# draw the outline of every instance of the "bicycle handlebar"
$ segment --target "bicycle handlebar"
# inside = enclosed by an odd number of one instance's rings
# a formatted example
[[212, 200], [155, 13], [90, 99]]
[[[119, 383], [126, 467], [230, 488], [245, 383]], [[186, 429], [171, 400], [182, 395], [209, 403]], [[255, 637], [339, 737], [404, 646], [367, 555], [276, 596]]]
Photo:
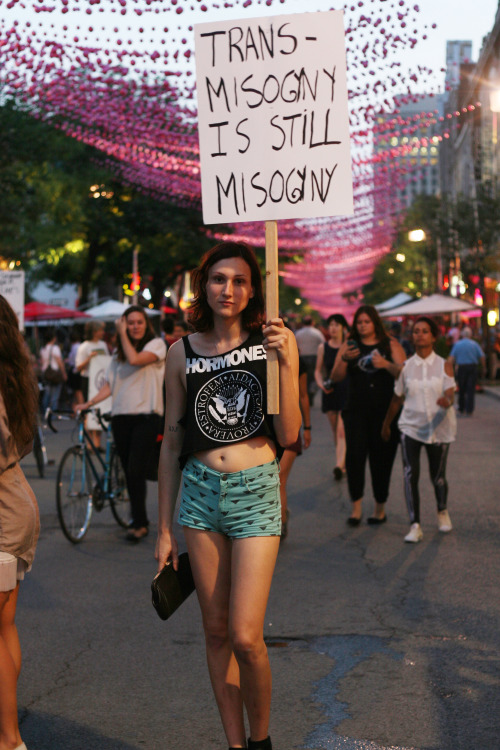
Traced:
[[104, 422], [111, 422], [111, 412], [108, 412], [102, 415], [98, 407], [90, 407], [90, 408], [79, 410], [75, 415], [75, 412], [71, 410], [58, 410], [54, 412], [49, 408], [46, 412], [46, 419], [48, 427], [56, 434], [58, 431], [53, 424], [52, 421], [54, 417], [58, 420], [64, 420], [75, 419], [78, 421], [82, 421], [87, 414], [93, 413], [104, 430], [107, 431], [107, 424]]

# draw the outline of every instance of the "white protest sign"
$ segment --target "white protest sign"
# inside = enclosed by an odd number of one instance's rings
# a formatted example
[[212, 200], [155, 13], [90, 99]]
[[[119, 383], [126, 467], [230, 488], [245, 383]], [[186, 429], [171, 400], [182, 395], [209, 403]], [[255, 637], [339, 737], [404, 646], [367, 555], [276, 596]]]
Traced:
[[[90, 400], [97, 394], [106, 381], [106, 375], [111, 359], [109, 355], [99, 352], [99, 354], [91, 359], [89, 363], [89, 381], [88, 396]], [[87, 429], [94, 430], [102, 430], [101, 426], [96, 417], [91, 412], [87, 417], [86, 425]], [[109, 397], [97, 405], [102, 414], [110, 412], [112, 407], [112, 398]]]
[[195, 26], [195, 38], [203, 215], [205, 224], [218, 223], [316, 217], [353, 214], [353, 205], [344, 27], [342, 10], [199, 24]]
[[24, 330], [24, 311], [25, 289], [25, 275], [24, 271], [0, 271], [0, 293], [9, 303], [18, 317], [20, 330]]

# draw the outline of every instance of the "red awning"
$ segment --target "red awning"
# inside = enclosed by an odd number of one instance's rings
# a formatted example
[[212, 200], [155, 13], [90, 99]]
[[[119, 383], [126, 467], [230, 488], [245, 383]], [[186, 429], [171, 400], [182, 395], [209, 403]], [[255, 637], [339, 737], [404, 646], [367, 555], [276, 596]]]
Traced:
[[80, 311], [39, 302], [34, 301], [25, 305], [24, 312], [25, 321], [54, 321], [66, 319], [83, 318], [91, 317]]

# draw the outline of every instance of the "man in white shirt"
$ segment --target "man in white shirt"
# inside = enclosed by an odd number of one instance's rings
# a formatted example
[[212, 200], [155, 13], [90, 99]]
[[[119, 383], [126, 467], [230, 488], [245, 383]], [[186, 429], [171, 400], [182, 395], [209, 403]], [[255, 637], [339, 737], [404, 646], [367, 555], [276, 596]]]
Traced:
[[296, 331], [295, 335], [299, 352], [307, 368], [307, 386], [310, 405], [312, 406], [315, 394], [318, 388], [316, 384], [314, 374], [318, 349], [319, 345], [325, 342], [325, 338], [321, 332], [315, 327], [311, 316], [305, 316], [302, 321], [303, 327]]

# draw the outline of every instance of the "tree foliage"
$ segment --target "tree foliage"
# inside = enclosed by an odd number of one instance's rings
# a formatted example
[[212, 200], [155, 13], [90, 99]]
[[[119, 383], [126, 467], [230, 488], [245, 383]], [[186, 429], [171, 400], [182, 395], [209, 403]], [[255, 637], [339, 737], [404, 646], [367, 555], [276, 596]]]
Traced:
[[[476, 201], [460, 195], [455, 202], [434, 196], [419, 195], [402, 218], [390, 253], [383, 258], [375, 269], [372, 279], [363, 289], [364, 300], [368, 303], [376, 304], [402, 291], [414, 295], [431, 293], [444, 290], [437, 288], [437, 263], [440, 254], [443, 278], [449, 274], [450, 267], [458, 268], [457, 257], [465, 283], [474, 283], [499, 270], [500, 248], [500, 198], [491, 191], [490, 186], [479, 186]], [[409, 231], [421, 228], [425, 233], [425, 240], [416, 243], [409, 240]], [[396, 259], [404, 255], [404, 261]]]
[[79, 285], [82, 302], [86, 301], [91, 287], [111, 282], [120, 287], [128, 278], [132, 269], [132, 251], [138, 248], [141, 276], [147, 277], [154, 303], [159, 304], [165, 287], [183, 270], [194, 267], [200, 255], [214, 242], [204, 229], [199, 211], [180, 208], [167, 200], [158, 201], [129, 186], [120, 184], [109, 170], [104, 168], [99, 152], [63, 134], [55, 128], [32, 117], [29, 113], [20, 111], [10, 102], [0, 108], [0, 222], [2, 229], [0, 240], [0, 259], [5, 264], [17, 260], [33, 281], [44, 280], [59, 284], [71, 282]]

